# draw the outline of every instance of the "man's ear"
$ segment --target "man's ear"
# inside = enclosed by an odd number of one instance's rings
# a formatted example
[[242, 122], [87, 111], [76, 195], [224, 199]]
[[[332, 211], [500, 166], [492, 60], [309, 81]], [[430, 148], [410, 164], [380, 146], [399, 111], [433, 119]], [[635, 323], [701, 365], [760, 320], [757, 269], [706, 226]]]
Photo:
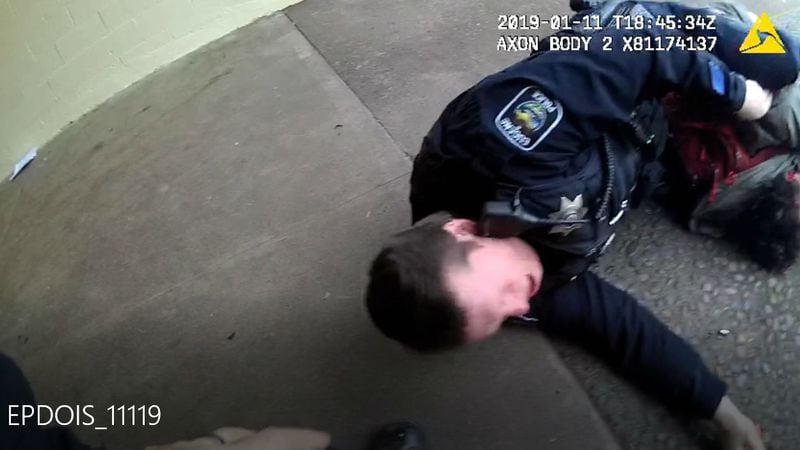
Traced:
[[475, 221], [468, 219], [456, 218], [458, 219], [452, 219], [445, 223], [443, 227], [444, 229], [458, 239], [470, 239], [477, 236], [477, 225]]

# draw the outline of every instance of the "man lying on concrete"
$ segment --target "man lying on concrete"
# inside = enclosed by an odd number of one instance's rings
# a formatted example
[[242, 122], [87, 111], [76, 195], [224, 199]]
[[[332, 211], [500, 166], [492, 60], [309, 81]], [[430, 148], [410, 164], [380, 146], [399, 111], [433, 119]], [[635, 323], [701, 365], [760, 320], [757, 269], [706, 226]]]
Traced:
[[[713, 52], [683, 50], [628, 52], [616, 47], [607, 52], [604, 44], [634, 37], [651, 40], [661, 36], [689, 36], [679, 30], [605, 28], [596, 32], [587, 52], [541, 52], [479, 82], [450, 103], [424, 140], [410, 180], [413, 227], [394, 236], [373, 262], [365, 298], [370, 316], [384, 334], [420, 351], [440, 350], [483, 339], [495, 333], [506, 320], [520, 316], [549, 334], [572, 339], [602, 355], [626, 376], [673, 407], [720, 424], [726, 449], [764, 449], [757, 427], [726, 397], [727, 385], [708, 370], [698, 354], [632, 297], [586, 270], [613, 240], [614, 229], [626, 209], [659, 178], [650, 164], [657, 160], [668, 136], [660, 101], [669, 91], [695, 97], [709, 115], [729, 115], [744, 121], [758, 119], [769, 111], [772, 95], [761, 86], [775, 91], [796, 80], [798, 72], [798, 45], [782, 32], [787, 54], [743, 55], [737, 52], [749, 29], [736, 21], [714, 16], [715, 26], [694, 35], [717, 38]], [[681, 17], [706, 15], [710, 12], [673, 5], [624, 3], [618, 10], [630, 15], [670, 14]]]
[[669, 117], [670, 151], [665, 151], [662, 160], [666, 169], [666, 179], [656, 196], [685, 225], [693, 232], [728, 240], [763, 268], [777, 272], [785, 271], [796, 261], [800, 248], [800, 180], [798, 176], [798, 151], [800, 147], [800, 81], [776, 92], [771, 110], [759, 121], [742, 123], [721, 118], [698, 117], [690, 101], [672, 95], [666, 103]]

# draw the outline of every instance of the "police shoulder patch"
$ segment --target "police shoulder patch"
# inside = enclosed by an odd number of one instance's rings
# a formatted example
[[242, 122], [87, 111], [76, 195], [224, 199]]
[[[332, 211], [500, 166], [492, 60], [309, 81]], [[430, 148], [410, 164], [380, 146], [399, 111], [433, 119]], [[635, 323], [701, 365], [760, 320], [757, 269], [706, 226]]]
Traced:
[[533, 150], [558, 124], [563, 116], [563, 110], [561, 104], [557, 101], [549, 98], [537, 88], [532, 85], [521, 90], [503, 109], [496, 117], [495, 124], [500, 133], [512, 144], [521, 150], [527, 152]]

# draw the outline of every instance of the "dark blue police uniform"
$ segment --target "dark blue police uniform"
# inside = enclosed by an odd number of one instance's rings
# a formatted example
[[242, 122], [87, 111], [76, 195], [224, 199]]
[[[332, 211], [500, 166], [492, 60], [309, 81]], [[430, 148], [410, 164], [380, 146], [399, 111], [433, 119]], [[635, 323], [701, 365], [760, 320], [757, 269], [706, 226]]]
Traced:
[[[686, 33], [675, 30], [625, 30], [608, 27], [596, 32], [586, 52], [548, 51], [536, 54], [480, 81], [450, 103], [424, 139], [420, 154], [415, 158], [410, 197], [413, 222], [442, 209], [460, 217], [479, 219], [485, 201], [517, 201], [526, 211], [538, 217], [555, 219], [576, 218], [590, 220], [582, 224], [539, 227], [521, 235], [541, 256], [545, 267], [546, 287], [532, 301], [530, 319], [548, 333], [577, 340], [601, 354], [634, 381], [672, 405], [704, 418], [712, 416], [727, 386], [707, 369], [695, 351], [625, 292], [614, 287], [585, 269], [614, 239], [614, 229], [643, 183], [644, 164], [666, 139], [666, 129], [658, 101], [666, 93], [676, 91], [692, 96], [707, 105], [709, 114], [729, 114], [739, 110], [744, 102], [746, 77], [768, 88], [777, 89], [797, 79], [799, 47], [791, 37], [782, 32], [787, 54], [745, 55], [738, 52], [749, 26], [720, 16], [713, 30], [692, 30], [694, 36], [716, 36], [719, 42], [712, 53], [673, 49], [669, 51], [632, 52], [621, 49], [624, 37], [650, 38]], [[672, 4], [624, 2], [626, 15], [702, 15], [708, 12]]]

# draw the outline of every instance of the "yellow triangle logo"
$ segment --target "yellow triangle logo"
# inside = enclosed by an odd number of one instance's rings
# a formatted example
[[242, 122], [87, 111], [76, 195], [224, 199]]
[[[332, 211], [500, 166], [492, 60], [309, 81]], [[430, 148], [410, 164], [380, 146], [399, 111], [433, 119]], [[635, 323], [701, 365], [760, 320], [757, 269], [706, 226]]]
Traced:
[[747, 35], [740, 47], [739, 51], [744, 54], [782, 54], [786, 53], [785, 46], [765, 11], [757, 20]]

